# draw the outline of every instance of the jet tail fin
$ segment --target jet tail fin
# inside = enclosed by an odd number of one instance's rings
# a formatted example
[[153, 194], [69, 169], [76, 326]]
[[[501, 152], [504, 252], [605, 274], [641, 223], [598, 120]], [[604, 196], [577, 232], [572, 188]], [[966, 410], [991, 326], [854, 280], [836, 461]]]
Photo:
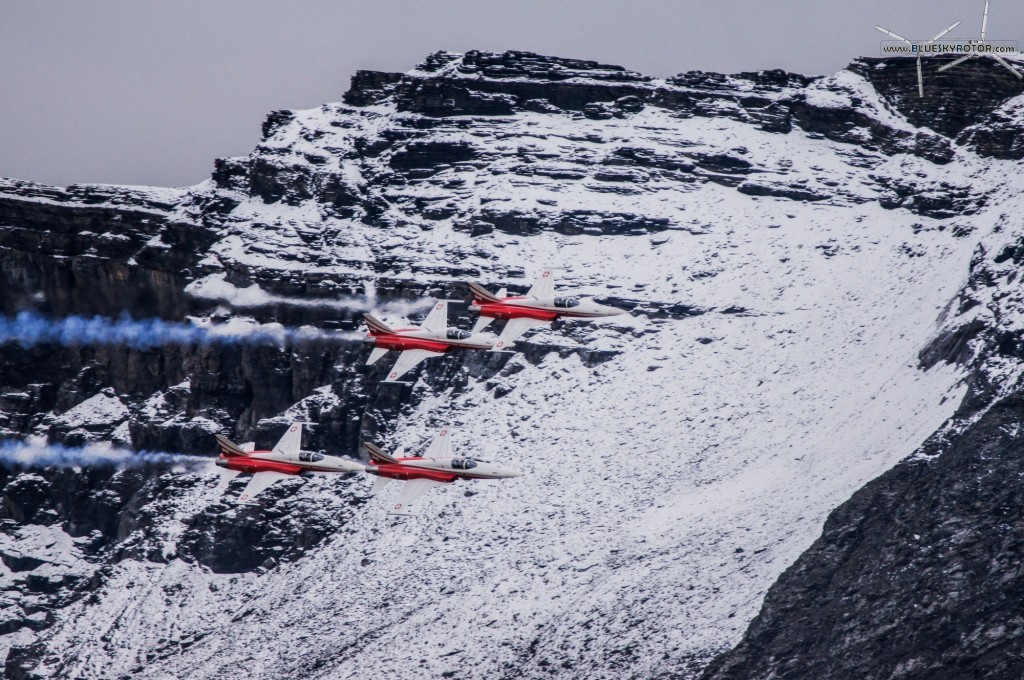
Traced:
[[228, 457], [246, 456], [249, 454], [225, 437], [216, 433], [215, 438], [219, 447], [221, 455]]
[[272, 450], [273, 452], [287, 455], [296, 454], [301, 450], [302, 438], [302, 423], [290, 423], [289, 428]]
[[440, 459], [453, 459], [451, 441], [451, 432], [449, 427], [443, 427], [433, 439], [426, 453], [426, 457], [437, 460]]
[[473, 294], [475, 299], [493, 303], [500, 302], [504, 296], [504, 289], [497, 295], [493, 294], [480, 284], [470, 281], [469, 286]]
[[378, 334], [392, 334], [395, 332], [388, 325], [371, 315], [367, 313], [363, 315], [371, 333]]
[[371, 460], [379, 464], [395, 464], [399, 462], [389, 454], [385, 452], [379, 447], [369, 442], [363, 442], [370, 456]]

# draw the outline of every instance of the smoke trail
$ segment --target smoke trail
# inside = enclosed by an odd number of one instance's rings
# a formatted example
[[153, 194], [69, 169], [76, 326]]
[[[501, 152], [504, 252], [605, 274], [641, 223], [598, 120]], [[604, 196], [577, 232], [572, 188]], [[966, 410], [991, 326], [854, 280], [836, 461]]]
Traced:
[[371, 305], [371, 313], [386, 315], [394, 315], [407, 316], [411, 314], [416, 314], [428, 311], [433, 305], [436, 300], [429, 298], [423, 298], [413, 301], [394, 300], [378, 305]]
[[301, 307], [336, 309], [353, 312], [368, 312], [376, 314], [408, 315], [426, 311], [433, 305], [433, 300], [426, 298], [411, 301], [395, 300], [378, 305], [377, 296], [372, 281], [366, 283], [367, 295], [352, 295], [331, 299], [312, 299], [283, 296], [267, 292], [256, 284], [243, 288], [239, 288], [225, 280], [226, 275], [221, 272], [193, 282], [186, 287], [185, 292], [195, 298], [222, 301], [235, 308], [250, 308], [278, 304]]
[[0, 464], [15, 467], [37, 468], [56, 467], [64, 468], [83, 467], [112, 467], [124, 469], [155, 465], [183, 466], [192, 469], [209, 463], [209, 459], [197, 456], [153, 451], [133, 451], [115, 447], [106, 443], [91, 444], [81, 447], [70, 447], [58, 444], [17, 440], [0, 440]]
[[259, 324], [250, 320], [236, 319], [224, 324], [171, 322], [158, 319], [137, 320], [126, 314], [114, 319], [98, 316], [91, 317], [71, 316], [60, 319], [53, 319], [31, 312], [22, 312], [13, 317], [0, 317], [0, 344], [16, 342], [26, 349], [41, 344], [59, 344], [67, 346], [90, 345], [124, 345], [134, 349], [145, 350], [168, 344], [228, 344], [283, 345], [290, 342], [320, 340], [349, 340], [359, 338], [360, 334], [337, 331], [325, 331], [311, 327], [288, 328], [278, 324]]

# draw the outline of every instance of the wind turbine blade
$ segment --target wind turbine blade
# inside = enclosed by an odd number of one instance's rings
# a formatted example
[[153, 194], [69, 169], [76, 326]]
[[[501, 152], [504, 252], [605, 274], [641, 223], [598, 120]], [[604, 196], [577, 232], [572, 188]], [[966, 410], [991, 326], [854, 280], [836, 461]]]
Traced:
[[958, 20], [953, 24], [938, 34], [928, 42], [932, 43], [936, 41], [945, 35], [958, 26], [962, 22]]
[[1011, 66], [1006, 60], [999, 56], [995, 54], [990, 54], [995, 59], [1012, 73], [1019, 79], [1024, 79], [1024, 76]]
[[917, 75], [918, 83], [919, 97], [923, 98], [924, 96], [923, 84], [922, 67], [921, 56], [919, 55], [917, 59]]
[[989, 0], [986, 0], [984, 6], [983, 19], [981, 31], [981, 41], [984, 42], [986, 33], [987, 22], [989, 7]]
[[876, 25], [875, 28], [880, 31], [894, 38], [904, 42], [911, 45], [913, 44], [911, 41], [901, 36], [881, 27]]
[[945, 71], [958, 65], [962, 63], [975, 56], [973, 53], [959, 58], [949, 63], [939, 67], [937, 70], [941, 72]]

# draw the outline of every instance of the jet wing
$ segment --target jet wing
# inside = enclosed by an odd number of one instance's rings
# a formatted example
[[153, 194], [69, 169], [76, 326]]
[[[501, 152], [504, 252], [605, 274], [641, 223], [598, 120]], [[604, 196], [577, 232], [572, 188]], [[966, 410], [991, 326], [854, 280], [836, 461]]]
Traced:
[[386, 485], [392, 481], [392, 478], [386, 477], [375, 477], [370, 491], [370, 495], [373, 496], [379, 493]]
[[554, 292], [554, 272], [551, 268], [541, 271], [530, 290], [528, 292], [526, 296], [535, 299], [541, 299], [553, 297]]
[[404, 350], [399, 356], [391, 372], [389, 373], [385, 382], [395, 381], [424, 360], [432, 357], [443, 356], [444, 352], [438, 352], [420, 349]]
[[442, 331], [447, 328], [447, 300], [437, 300], [430, 312], [422, 324], [420, 328], [436, 332]]
[[248, 502], [275, 482], [282, 479], [287, 479], [293, 475], [270, 471], [262, 471], [254, 474], [238, 499], [238, 503], [243, 503]]
[[444, 483], [426, 479], [414, 479], [405, 483], [394, 506], [389, 513], [391, 515], [401, 515], [405, 516], [413, 514], [409, 506], [414, 504], [417, 499], [426, 491], [432, 487], [441, 485]]
[[220, 479], [216, 489], [217, 494], [222, 493], [236, 476], [240, 474], [241, 471], [222, 468], [218, 468]]
[[507, 322], [499, 337], [499, 339], [492, 348], [492, 351], [502, 350], [513, 345], [517, 339], [529, 330], [536, 327], [548, 324], [550, 322], [541, 320], [529, 318], [513, 318]]
[[494, 321], [494, 317], [479, 316], [472, 330], [474, 334], [481, 332], [485, 328], [492, 322]]
[[372, 365], [382, 357], [389, 351], [387, 348], [381, 347], [374, 347], [371, 352], [367, 360], [366, 365]]
[[444, 460], [452, 458], [451, 439], [451, 432], [450, 428], [446, 427], [441, 429], [432, 441], [424, 457], [436, 460]]
[[284, 435], [274, 447], [272, 450], [275, 453], [291, 456], [297, 455], [301, 449], [302, 437], [302, 423], [291, 423], [288, 429]]

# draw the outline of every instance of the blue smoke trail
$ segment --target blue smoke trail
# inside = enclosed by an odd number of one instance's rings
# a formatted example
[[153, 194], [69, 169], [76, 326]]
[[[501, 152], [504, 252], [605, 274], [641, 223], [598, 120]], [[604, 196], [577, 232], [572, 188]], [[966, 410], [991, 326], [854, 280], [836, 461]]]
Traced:
[[51, 319], [33, 312], [22, 312], [13, 317], [0, 317], [0, 343], [17, 342], [23, 349], [42, 344], [59, 344], [67, 346], [90, 345], [123, 345], [134, 349], [145, 350], [168, 344], [246, 344], [279, 345], [298, 340], [337, 340], [349, 338], [350, 333], [322, 331], [311, 327], [295, 329], [275, 324], [252, 325], [236, 324], [218, 324], [206, 326], [152, 319], [135, 320], [125, 313], [116, 319], [98, 316], [91, 317], [71, 316], [60, 319]]
[[58, 444], [33, 443], [20, 440], [0, 440], [0, 464], [15, 467], [37, 468], [56, 467], [66, 468], [83, 467], [114, 467], [122, 469], [152, 465], [182, 465], [193, 467], [209, 462], [209, 459], [197, 456], [153, 451], [134, 451], [114, 447], [108, 444], [92, 444], [81, 447], [70, 447]]

